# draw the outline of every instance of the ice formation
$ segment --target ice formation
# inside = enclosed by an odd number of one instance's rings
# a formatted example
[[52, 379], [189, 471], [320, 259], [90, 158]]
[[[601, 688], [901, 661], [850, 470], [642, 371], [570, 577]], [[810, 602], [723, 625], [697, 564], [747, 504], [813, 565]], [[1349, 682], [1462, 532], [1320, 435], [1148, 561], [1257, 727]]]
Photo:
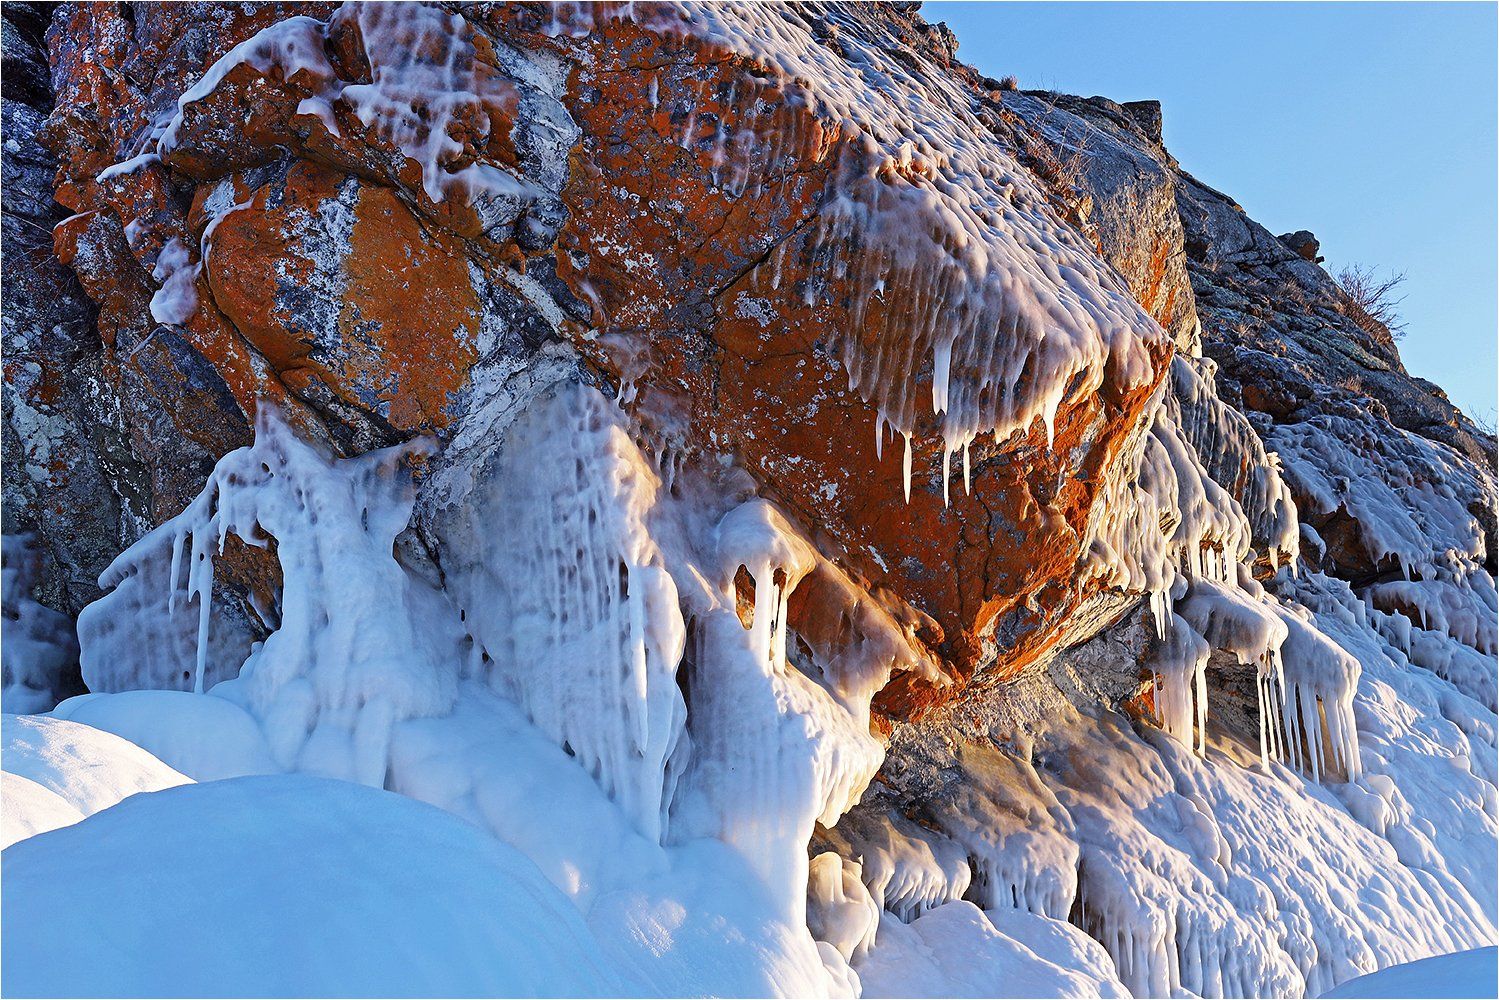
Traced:
[[659, 477], [596, 392], [583, 386], [565, 386], [527, 409], [509, 429], [506, 448], [480, 474], [484, 484], [442, 527], [452, 555], [445, 566], [449, 590], [483, 656], [474, 666], [489, 685], [513, 698], [539, 728], [570, 752], [628, 812], [643, 836], [660, 841], [685, 752], [685, 706], [675, 678], [686, 638], [675, 585], [645, 522], [660, 489]]
[[[443, 453], [424, 441], [336, 460], [262, 406], [253, 444], [222, 457], [199, 498], [115, 559], [79, 625], [83, 674], [94, 694], [65, 702], [50, 720], [6, 720], [7, 823], [6, 898], [48, 928], [49, 888], [92, 894], [58, 860], [108, 834], [117, 894], [164, 920], [132, 873], [167, 869], [193, 904], [193, 956], [235, 955], [206, 879], [238, 847], [253, 881], [276, 852], [307, 851], [309, 871], [398, 870], [376, 905], [386, 940], [357, 980], [327, 978], [327, 993], [383, 983], [414, 941], [434, 947], [428, 992], [630, 992], [676, 995], [1310, 995], [1385, 963], [1492, 943], [1496, 932], [1495, 592], [1482, 526], [1458, 497], [1494, 498], [1493, 482], [1428, 441], [1328, 414], [1260, 432], [1216, 395], [1213, 362], [1179, 353], [1105, 477], [1075, 578], [1112, 603], [1098, 698], [1080, 699], [1060, 681], [1071, 649], [988, 691], [1013, 715], [959, 706], [918, 726], [875, 716], [870, 705], [896, 673], [947, 683], [914, 608], [861, 582], [806, 519], [718, 453], [678, 455], [643, 426], [603, 392], [554, 344], [517, 383], [477, 385]], [[749, 57], [848, 139], [805, 242], [786, 241], [755, 280], [777, 281], [786, 253], [807, 255], [809, 305], [832, 278], [856, 290], [834, 351], [884, 436], [899, 433], [909, 500], [915, 437], [941, 432], [944, 490], [958, 452], [967, 486], [977, 436], [1043, 432], [1103, 386], [1147, 392], [1167, 338], [1083, 237], [1050, 220], [1039, 181], [991, 142], [957, 81], [915, 78], [895, 55], [865, 46], [854, 57], [813, 36], [789, 6], [554, 5], [548, 31], [583, 36], [603, 18], [630, 18], [668, 37], [692, 34]], [[508, 219], [539, 190], [501, 165], [517, 100], [462, 14], [414, 4], [344, 6], [327, 21], [291, 17], [233, 48], [188, 92], [137, 159], [172, 156], [198, 104], [244, 66], [302, 88], [298, 117], [333, 139], [358, 126], [395, 151], [391, 174], [417, 169], [427, 200]], [[733, 192], [756, 184], [765, 149], [692, 119], [675, 125]], [[180, 323], [194, 307], [192, 253], [178, 240], [157, 258], [155, 318]], [[280, 578], [238, 600], [214, 584], [230, 540], [273, 550]], [[341, 912], [328, 935], [244, 934], [327, 972], [299, 949], [331, 939], [344, 969], [371, 955]], [[160, 992], [107, 947], [74, 970]], [[1353, 523], [1363, 557], [1340, 566], [1312, 523]], [[369, 79], [341, 80], [329, 60], [336, 39], [359, 48]], [[6, 688], [43, 664], [7, 630]], [[528, 976], [543, 967], [569, 979], [499, 979], [475, 955], [499, 955]], [[76, 747], [108, 735], [120, 762], [94, 772]], [[916, 768], [913, 744], [935, 762], [920, 800], [902, 798]], [[1133, 659], [1106, 645], [1139, 620], [1150, 628]], [[41, 621], [31, 605], [7, 603], [8, 623]], [[109, 943], [108, 929], [82, 922], [71, 933]], [[193, 778], [202, 786], [115, 804]], [[267, 827], [264, 799], [296, 821]], [[91, 909], [58, 904], [60, 921]], [[45, 754], [24, 749], [45, 728]]]
[[[1160, 491], [1155, 535], [1118, 548], [1170, 582], [1169, 617], [1148, 647], [1161, 732], [1134, 730], [1116, 713], [1085, 719], [1064, 703], [1032, 743], [961, 743], [949, 751], [956, 777], [916, 823], [881, 797], [860, 805], [886, 753], [871, 727], [870, 700], [895, 670], [934, 673], [896, 609], [872, 603], [779, 507], [728, 479], [674, 467], [671, 490], [616, 405], [597, 390], [566, 381], [507, 406], [483, 461], [465, 453], [438, 457], [439, 501], [421, 516], [444, 557], [420, 576], [393, 555], [412, 508], [407, 448], [333, 462], [265, 411], [254, 446], [225, 456], [202, 497], [119, 559], [106, 578], [177, 580], [176, 596], [100, 603], [98, 615], [187, 617], [196, 638], [208, 581], [180, 563], [215, 558], [222, 533], [275, 542], [284, 580], [275, 631], [206, 696], [223, 710], [180, 710], [148, 699], [204, 700], [204, 694], [145, 691], [74, 699], [59, 714], [131, 736], [198, 778], [286, 768], [368, 780], [453, 813], [530, 857], [642, 992], [914, 993], [902, 972], [965, 949], [989, 979], [930, 973], [943, 991], [976, 992], [1006, 969], [1031, 991], [1225, 995], [1312, 993], [1385, 962], [1481, 944], [1494, 934], [1493, 862], [1480, 849], [1495, 836], [1494, 713], [1407, 657], [1423, 629], [1404, 629], [1325, 574], [1282, 566], [1266, 587], [1251, 574], [1252, 518], [1208, 472], [1163, 405], [1142, 455], [1140, 482]], [[1211, 664], [1247, 667], [1252, 707], [1208, 685]], [[759, 927], [752, 938], [688, 935], [681, 907], [698, 927]], [[1225, 736], [1231, 711], [1248, 711], [1261, 731]], [[85, 629], [85, 662], [91, 636], [119, 651], [118, 630]], [[338, 572], [376, 600], [345, 601]], [[148, 677], [138, 665], [119, 662], [119, 677]], [[289, 613], [292, 590], [314, 616]], [[172, 634], [143, 619], [142, 635]], [[243, 735], [205, 742], [204, 730]]]
[[[846, 281], [854, 292], [836, 349], [852, 389], [877, 411], [878, 448], [887, 426], [904, 438], [905, 493], [909, 500], [913, 437], [935, 428], [944, 442], [940, 468], [946, 485], [953, 455], [962, 455], [965, 484], [970, 478], [969, 449], [983, 433], [1002, 439], [1040, 424], [1049, 446], [1062, 408], [1096, 392], [1106, 378], [1124, 387], [1147, 385], [1153, 374], [1151, 351], [1163, 348], [1166, 335], [1076, 232], [1051, 224], [1041, 183], [996, 144], [978, 140], [987, 133], [968, 96], [951, 79], [914, 77], [895, 57], [870, 46], [853, 61], [823, 47], [793, 11], [772, 6], [662, 3], [646, 5], [554, 5], [550, 33], [580, 37], [615, 19], [631, 19], [660, 34], [696, 36], [753, 59], [796, 87], [789, 96], [828, 122], [825, 128], [851, 137], [805, 246], [778, 245], [766, 271], [779, 276], [786, 254], [806, 254], [817, 277], [805, 288], [809, 304], [819, 301], [826, 281]], [[702, 150], [732, 191], [756, 185], [777, 155], [728, 129], [698, 130], [688, 117], [681, 141]]]
[[[184, 114], [219, 87], [230, 73], [242, 66], [292, 82], [307, 93], [296, 112], [316, 119], [333, 137], [340, 134], [338, 110], [343, 112], [419, 167], [424, 191], [434, 204], [454, 195], [465, 203], [524, 200], [534, 196], [525, 183], [503, 167], [469, 155], [455, 135], [467, 132], [468, 141], [487, 154], [511, 142], [505, 115], [513, 115], [518, 99], [514, 86], [479, 56], [470, 40], [472, 31], [461, 15], [424, 4], [367, 4], [344, 5], [328, 24], [304, 15], [280, 21], [232, 49], [178, 100], [177, 111], [164, 128], [157, 149], [167, 156], [177, 147]], [[328, 38], [345, 31], [356, 37], [372, 80], [363, 84], [340, 80], [327, 56]]]
[[[250, 652], [233, 679], [217, 687], [262, 720], [272, 756], [279, 766], [383, 785], [391, 726], [400, 718], [450, 711], [458, 683], [453, 644], [461, 638], [430, 613], [435, 599], [394, 558], [393, 543], [409, 519], [414, 494], [404, 466], [429, 446], [421, 441], [336, 463], [302, 440], [268, 404], [258, 413], [255, 444], [230, 453], [218, 463], [204, 491], [180, 514], [160, 525], [120, 556], [101, 576], [101, 586], [132, 594], [127, 603], [101, 607], [97, 616], [115, 618], [111, 627], [81, 625], [86, 650], [92, 635], [115, 636], [122, 628], [144, 636], [170, 635], [182, 627], [171, 622], [191, 604], [196, 626], [193, 690], [201, 693], [211, 645], [215, 561], [230, 534], [252, 547], [274, 543], [282, 574], [276, 629]], [[115, 676], [138, 677], [146, 673], [130, 664], [129, 657], [100, 665]], [[86, 664], [100, 659], [85, 651]], [[105, 646], [118, 657], [118, 645]]]

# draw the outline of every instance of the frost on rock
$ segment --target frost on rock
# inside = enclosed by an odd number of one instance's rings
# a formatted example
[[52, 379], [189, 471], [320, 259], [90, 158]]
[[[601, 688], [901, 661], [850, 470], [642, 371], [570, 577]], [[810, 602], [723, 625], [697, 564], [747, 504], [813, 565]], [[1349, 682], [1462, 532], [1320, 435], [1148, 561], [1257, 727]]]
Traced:
[[1077, 891], [1078, 852], [1072, 821], [1026, 759], [1006, 754], [979, 743], [960, 746], [955, 760], [963, 776], [950, 797], [932, 805], [933, 815], [940, 828], [966, 849], [974, 878], [965, 896], [987, 911], [1014, 908], [1060, 920], [1066, 919]]
[[[304, 15], [277, 21], [225, 53], [178, 100], [175, 112], [158, 131], [154, 152], [170, 163], [189, 162], [197, 153], [195, 123], [235, 71], [250, 71], [299, 97], [291, 116], [311, 159], [325, 158], [346, 169], [359, 159], [344, 133], [353, 131], [366, 150], [390, 151], [381, 167], [392, 181], [405, 185], [410, 171], [430, 211], [450, 203], [471, 209], [481, 231], [503, 238], [516, 220], [524, 218], [523, 239], [545, 243], [560, 223], [558, 150], [568, 146], [555, 102], [543, 94], [548, 84], [522, 65], [526, 60], [478, 31], [460, 14], [426, 3], [351, 3], [340, 6], [326, 22]], [[164, 290], [158, 296], [165, 311], [184, 299]]]
[[[1306, 519], [1320, 525], [1318, 558], [1328, 568], [1351, 580], [1368, 608], [1372, 624], [1398, 645], [1410, 660], [1445, 677], [1491, 707], [1495, 704], [1493, 658], [1499, 650], [1499, 602], [1491, 573], [1483, 564], [1489, 541], [1476, 513], [1483, 507], [1492, 512], [1499, 494], [1490, 471], [1461, 459], [1446, 446], [1364, 418], [1320, 416], [1304, 422], [1274, 427], [1268, 439], [1281, 453]], [[1491, 669], [1479, 669], [1473, 654], [1487, 659]]]

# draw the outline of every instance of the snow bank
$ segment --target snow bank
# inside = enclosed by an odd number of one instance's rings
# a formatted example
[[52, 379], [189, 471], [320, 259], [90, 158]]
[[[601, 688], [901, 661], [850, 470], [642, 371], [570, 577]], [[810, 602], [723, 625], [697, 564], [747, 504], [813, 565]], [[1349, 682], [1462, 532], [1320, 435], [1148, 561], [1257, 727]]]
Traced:
[[404, 797], [347, 783], [299, 776], [271, 776], [196, 784], [131, 799], [73, 826], [22, 842], [4, 851], [3, 983], [6, 994], [40, 996], [593, 996], [625, 993], [574, 909], [523, 856], [449, 815]]
[[112, 694], [90, 694], [67, 699], [51, 713], [52, 718], [68, 720], [122, 737], [193, 780], [202, 781], [279, 772], [257, 720], [235, 703], [219, 697], [202, 697], [179, 691], [131, 691]]
[[1439, 956], [1391, 967], [1344, 983], [1321, 996], [1328, 999], [1349, 1000], [1356, 998], [1454, 998], [1487, 996], [1495, 991], [1495, 985], [1499, 978], [1499, 958], [1493, 946]]
[[128, 796], [188, 784], [190, 780], [126, 739], [74, 722], [42, 716], [6, 716], [0, 717], [0, 739], [4, 739], [0, 757], [0, 766], [5, 773], [20, 776], [55, 794], [85, 816], [109, 808]]
[[887, 914], [880, 925], [880, 947], [856, 966], [866, 997], [1129, 997], [1114, 973], [1108, 958], [1099, 946], [1070, 924], [1023, 912], [987, 915], [971, 903], [962, 901], [941, 905], [907, 925]]
[[41, 833], [81, 821], [85, 816], [78, 808], [55, 792], [28, 778], [4, 771], [0, 776], [0, 847], [7, 847], [16, 842]]

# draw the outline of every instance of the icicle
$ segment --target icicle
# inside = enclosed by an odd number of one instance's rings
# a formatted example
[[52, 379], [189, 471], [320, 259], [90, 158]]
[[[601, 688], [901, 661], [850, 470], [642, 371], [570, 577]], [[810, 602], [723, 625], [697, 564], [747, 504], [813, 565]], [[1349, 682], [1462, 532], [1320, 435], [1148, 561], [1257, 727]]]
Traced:
[[185, 540], [185, 534], [182, 530], [173, 533], [170, 569], [170, 574], [168, 584], [168, 613], [174, 612], [180, 574], [180, 564]]
[[194, 692], [201, 694], [207, 657], [214, 574], [214, 562], [205, 548], [199, 549], [199, 534], [195, 533], [193, 565], [190, 569], [190, 596], [195, 593], [199, 602], [199, 615], [194, 684]]
[[965, 495], [971, 495], [971, 476], [970, 453], [970, 439], [965, 439], [962, 448]]
[[934, 347], [933, 391], [933, 405], [935, 413], [941, 414], [947, 411], [949, 406], [949, 382], [953, 339], [949, 337], [939, 340]]
[[912, 441], [910, 432], [903, 432], [905, 447], [903, 466], [904, 497], [908, 505], [910, 501], [912, 476]]

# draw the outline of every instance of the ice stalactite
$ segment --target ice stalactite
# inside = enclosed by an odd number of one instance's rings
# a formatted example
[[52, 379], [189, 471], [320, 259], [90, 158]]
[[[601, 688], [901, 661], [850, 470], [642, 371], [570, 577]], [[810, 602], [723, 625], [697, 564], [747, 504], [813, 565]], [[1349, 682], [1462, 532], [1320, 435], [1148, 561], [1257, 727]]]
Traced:
[[[858, 800], [883, 759], [883, 748], [869, 733], [867, 701], [855, 712], [787, 661], [787, 607], [799, 582], [818, 565], [816, 553], [772, 505], [756, 498], [728, 511], [718, 524], [716, 580], [709, 578], [689, 626], [689, 706], [693, 745], [679, 813], [673, 814], [673, 836], [713, 836], [735, 847], [748, 858], [795, 923], [804, 920], [807, 865], [806, 847], [816, 822], [829, 827]], [[735, 610], [735, 579], [743, 567], [754, 583], [751, 618], [746, 625]]]
[[823, 852], [810, 860], [809, 869], [807, 926], [815, 939], [832, 945], [847, 963], [863, 958], [875, 943], [881, 907], [865, 886], [860, 863], [843, 858], [834, 852]]
[[1282, 759], [1319, 777], [1333, 761], [1338, 774], [1357, 775], [1358, 751], [1350, 700], [1358, 677], [1357, 664], [1336, 646], [1308, 635], [1297, 612], [1266, 592], [1250, 570], [1258, 547], [1270, 568], [1296, 573], [1300, 533], [1295, 503], [1278, 467], [1244, 418], [1217, 399], [1210, 383], [1211, 362], [1177, 357], [1149, 431], [1138, 445], [1136, 473], [1117, 484], [1120, 513], [1106, 509], [1093, 525], [1085, 568], [1115, 587], [1148, 593], [1158, 638], [1145, 663], [1152, 675], [1157, 718], [1164, 730], [1198, 752], [1205, 751], [1209, 709], [1205, 667], [1212, 650], [1223, 650], [1255, 670], [1262, 765]]
[[1285, 680], [1282, 689], [1286, 743], [1283, 753], [1297, 767], [1308, 772], [1314, 782], [1331, 772], [1340, 773], [1344, 780], [1353, 781], [1360, 776], [1360, 756], [1352, 701], [1361, 672], [1358, 661], [1315, 627], [1309, 614], [1281, 604], [1277, 612], [1287, 627], [1287, 637], [1279, 653]]
[[966, 896], [985, 910], [1014, 908], [1061, 920], [1066, 919], [1077, 891], [1078, 854], [1072, 820], [1050, 789], [1043, 784], [1027, 756], [1004, 753], [988, 746], [970, 744], [962, 746], [957, 757], [965, 778], [948, 801], [936, 806], [934, 814], [941, 829], [966, 849], [974, 875]]
[[628, 435], [617, 410], [594, 389], [568, 383], [530, 405], [507, 431], [504, 447], [477, 473], [467, 496], [439, 516], [447, 590], [486, 657], [475, 669], [488, 684], [521, 706], [540, 729], [577, 758], [650, 840], [661, 840], [682, 755], [686, 753], [685, 706], [675, 678], [686, 638], [676, 587], [645, 521], [662, 488], [656, 471]]
[[1162, 729], [1188, 747], [1200, 752], [1206, 749], [1207, 727], [1207, 694], [1205, 669], [1211, 650], [1207, 643], [1180, 616], [1173, 613], [1155, 652], [1147, 662], [1153, 676], [1155, 712]]
[[[967, 452], [980, 435], [1029, 434], [1038, 423], [1050, 447], [1059, 415], [1068, 403], [1087, 398], [1106, 382], [1121, 389], [1146, 385], [1157, 373], [1152, 353], [1164, 348], [1169, 338], [1077, 232], [1056, 222], [1041, 182], [988, 135], [973, 95], [954, 81], [933, 80], [929, 90], [904, 65], [876, 47], [863, 49], [857, 62], [828, 51], [792, 12], [771, 6], [702, 4], [603, 6], [556, 4], [547, 32], [580, 38], [610, 20], [629, 20], [666, 37], [691, 36], [742, 54], [793, 86], [779, 88], [776, 99], [805, 107], [821, 121], [821, 134], [840, 138], [839, 156], [806, 242], [786, 241], [773, 251], [764, 270], [776, 284], [787, 254], [803, 254], [815, 275], [802, 289], [807, 305], [818, 304], [832, 283], [853, 292], [834, 350], [847, 375], [849, 388], [877, 411], [877, 426], [888, 425], [906, 439], [905, 478], [909, 495], [914, 436], [937, 425], [944, 474], [952, 456]], [[735, 191], [753, 188], [777, 151], [753, 149], [752, 137], [689, 120], [680, 140], [707, 157], [716, 177]], [[831, 8], [820, 15], [834, 21], [844, 15]], [[797, 135], [791, 145], [811, 144], [813, 137]]]
[[1213, 382], [1217, 367], [1213, 360], [1179, 355], [1172, 361], [1171, 390], [1165, 401], [1182, 436], [1194, 452], [1204, 472], [1234, 498], [1250, 526], [1253, 549], [1264, 554], [1272, 570], [1283, 564], [1294, 566], [1299, 555], [1299, 523], [1294, 499], [1282, 473], [1278, 454], [1269, 452], [1245, 416], [1219, 398]]
[[949, 837], [911, 821], [889, 806], [879, 803], [856, 807], [833, 827], [820, 833], [818, 839], [835, 847], [843, 857], [860, 860], [862, 876], [871, 896], [887, 911], [907, 924], [937, 906], [963, 898], [970, 885], [972, 874], [966, 850]]
[[215, 467], [204, 490], [179, 514], [152, 531], [119, 557], [101, 576], [101, 587], [134, 586], [151, 579], [165, 584], [164, 601], [152, 602], [139, 592], [128, 602], [99, 603], [101, 617], [115, 617], [114, 629], [89, 627], [81, 632], [89, 662], [98, 663], [97, 651], [87, 651], [94, 637], [118, 636], [122, 613], [145, 636], [172, 636], [182, 629], [162, 619], [181, 614], [195, 620], [194, 690], [202, 692], [213, 623], [214, 562], [231, 534], [252, 547], [275, 541], [283, 578], [279, 627], [249, 654], [235, 679], [217, 685], [216, 692], [240, 702], [260, 720], [278, 766], [383, 785], [391, 726], [400, 718], [444, 713], [452, 708], [457, 678], [450, 664], [455, 635], [431, 614], [431, 596], [393, 557], [394, 540], [409, 520], [414, 494], [406, 464], [431, 447], [423, 440], [338, 462], [301, 440], [273, 407], [263, 404], [257, 416], [255, 444], [229, 453]]
[[[223, 613], [214, 616], [199, 672], [199, 596], [187, 593], [187, 571], [178, 552], [175, 532], [152, 532], [128, 549], [129, 558], [116, 559], [101, 577], [100, 585], [109, 591], [80, 612], [78, 627], [81, 648], [80, 663], [85, 684], [94, 692], [151, 689], [194, 690], [201, 676], [204, 688], [235, 675], [250, 652], [254, 637], [245, 624]], [[261, 611], [268, 624], [276, 623], [278, 612], [273, 603]]]

